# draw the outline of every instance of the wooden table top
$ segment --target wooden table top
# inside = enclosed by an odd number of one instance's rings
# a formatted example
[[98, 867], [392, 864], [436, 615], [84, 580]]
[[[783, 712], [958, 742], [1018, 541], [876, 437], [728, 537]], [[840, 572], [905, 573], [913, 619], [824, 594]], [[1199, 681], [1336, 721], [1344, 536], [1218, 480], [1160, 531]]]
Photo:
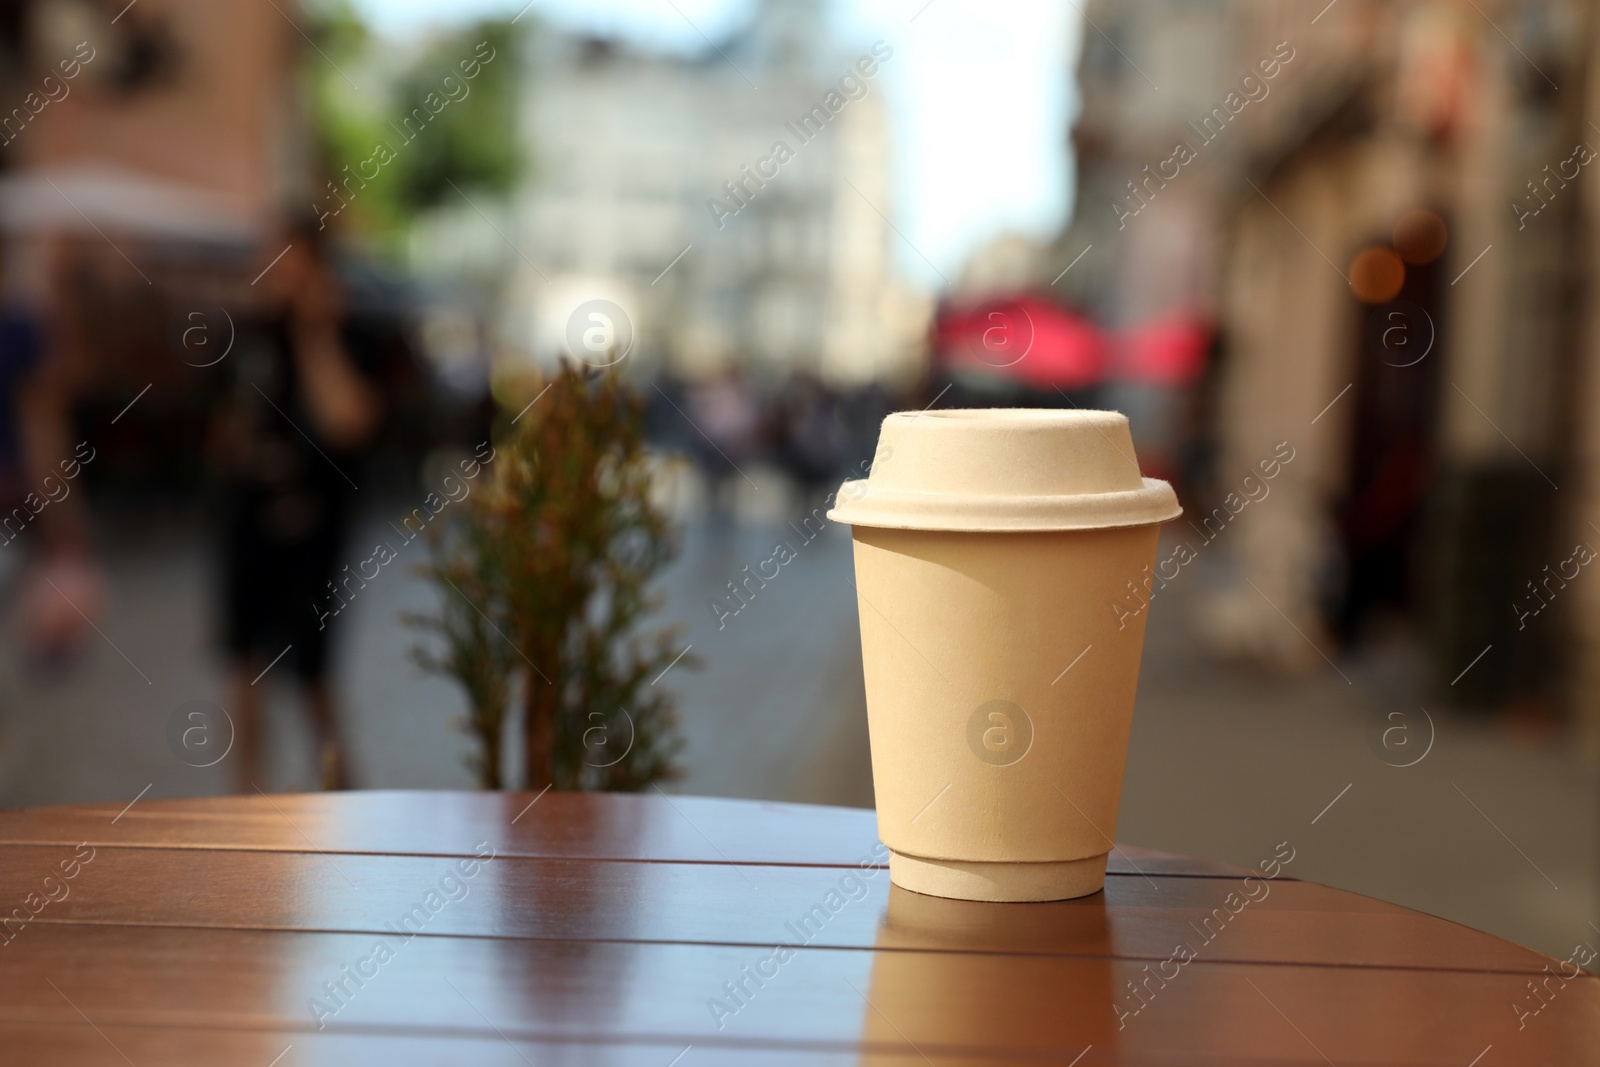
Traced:
[[1600, 979], [1492, 936], [1396, 906], [1294, 879], [1292, 863], [1263, 873], [1126, 846], [1113, 852], [1104, 894], [1062, 903], [995, 904], [940, 900], [890, 887], [872, 811], [673, 796], [408, 792], [401, 791], [141, 801], [0, 813], [0, 1063], [235, 1066], [461, 1064], [665, 1067], [881, 1064], [1352, 1064], [1457, 1067], [1600, 1063]]

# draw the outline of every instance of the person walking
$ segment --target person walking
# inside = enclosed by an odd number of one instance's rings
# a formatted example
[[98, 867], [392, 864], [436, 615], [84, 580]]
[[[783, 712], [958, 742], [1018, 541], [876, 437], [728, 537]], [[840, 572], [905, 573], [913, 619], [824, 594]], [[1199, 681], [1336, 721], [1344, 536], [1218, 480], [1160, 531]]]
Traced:
[[273, 669], [291, 671], [312, 715], [323, 788], [349, 787], [348, 766], [328, 670], [329, 637], [334, 621], [325, 607], [336, 592], [333, 582], [356, 484], [351, 475], [361, 451], [375, 433], [382, 410], [377, 384], [353, 357], [344, 340], [342, 289], [316, 224], [293, 225], [267, 247], [267, 257], [284, 248], [255, 284], [265, 288], [260, 312], [240, 326], [229, 397], [216, 436], [222, 466], [222, 616], [240, 777], [252, 788], [264, 778], [260, 680]]

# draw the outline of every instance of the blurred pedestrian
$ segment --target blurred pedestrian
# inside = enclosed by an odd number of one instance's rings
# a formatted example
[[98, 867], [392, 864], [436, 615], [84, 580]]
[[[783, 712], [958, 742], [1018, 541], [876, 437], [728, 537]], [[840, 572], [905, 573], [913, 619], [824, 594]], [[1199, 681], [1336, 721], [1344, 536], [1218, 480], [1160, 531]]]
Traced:
[[337, 601], [333, 582], [345, 536], [356, 459], [377, 428], [381, 405], [377, 384], [353, 357], [345, 342], [343, 292], [316, 223], [295, 224], [267, 246], [262, 274], [254, 285], [262, 305], [240, 328], [232, 371], [232, 391], [215, 434], [222, 463], [222, 614], [241, 776], [252, 784], [262, 779], [260, 679], [272, 671], [292, 673], [311, 711], [323, 787], [348, 787], [348, 766], [328, 670], [329, 634], [335, 621], [326, 606]]
[[838, 397], [815, 372], [802, 369], [793, 374], [777, 401], [778, 456], [783, 468], [801, 489], [802, 512], [808, 512], [815, 506], [814, 499], [833, 486], [843, 466], [846, 443], [840, 418]]
[[757, 457], [761, 444], [761, 408], [741, 369], [733, 367], [692, 387], [688, 396], [689, 414], [705, 443], [696, 447], [696, 456], [707, 481], [710, 512], [714, 529], [725, 527], [737, 513], [733, 494], [738, 491], [735, 481], [745, 477], [742, 467]]
[[4, 567], [5, 577], [21, 572], [17, 599], [24, 622], [27, 660], [34, 665], [56, 669], [70, 662], [84, 646], [104, 608], [104, 580], [94, 552], [84, 495], [72, 483], [96, 452], [87, 442], [73, 443], [71, 407], [83, 390], [86, 366], [76, 318], [85, 312], [72, 298], [68, 281], [72, 260], [69, 242], [58, 239], [24, 240], [13, 236], [6, 242], [0, 302], [0, 545], [13, 555]]

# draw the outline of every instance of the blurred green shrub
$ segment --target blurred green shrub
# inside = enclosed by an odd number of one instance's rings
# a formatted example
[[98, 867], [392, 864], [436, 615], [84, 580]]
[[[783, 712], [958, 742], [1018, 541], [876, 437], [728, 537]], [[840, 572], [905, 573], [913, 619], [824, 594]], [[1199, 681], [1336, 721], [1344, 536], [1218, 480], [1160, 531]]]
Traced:
[[641, 397], [619, 374], [564, 366], [496, 450], [486, 479], [431, 536], [431, 561], [422, 568], [442, 595], [440, 614], [408, 618], [441, 639], [413, 650], [423, 668], [457, 679], [469, 697], [471, 730], [483, 745], [476, 767], [485, 788], [503, 786], [503, 740], [511, 716], [521, 720], [527, 788], [634, 791], [678, 774], [673, 758], [679, 747], [673, 697], [653, 681], [670, 665], [691, 666], [677, 627], [646, 629], [643, 625], [660, 604], [646, 589], [657, 572], [677, 554], [677, 539], [666, 514], [651, 500]]

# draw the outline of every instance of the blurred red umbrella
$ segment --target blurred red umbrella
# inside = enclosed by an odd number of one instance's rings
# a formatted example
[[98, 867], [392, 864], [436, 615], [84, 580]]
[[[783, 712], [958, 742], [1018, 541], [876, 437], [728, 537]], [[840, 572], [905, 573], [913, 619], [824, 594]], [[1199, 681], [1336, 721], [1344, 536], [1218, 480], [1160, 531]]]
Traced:
[[1005, 378], [1038, 388], [1072, 390], [1097, 384], [1105, 378], [1109, 364], [1109, 345], [1103, 332], [1091, 322], [1041, 298], [1027, 296], [989, 301], [973, 308], [943, 310], [935, 321], [934, 340], [937, 355], [947, 371], [972, 372]]
[[1176, 314], [1148, 321], [1125, 332], [1121, 339], [1122, 354], [1118, 374], [1122, 380], [1168, 387], [1185, 387], [1196, 381], [1204, 369], [1211, 338], [1211, 328], [1197, 316]]

